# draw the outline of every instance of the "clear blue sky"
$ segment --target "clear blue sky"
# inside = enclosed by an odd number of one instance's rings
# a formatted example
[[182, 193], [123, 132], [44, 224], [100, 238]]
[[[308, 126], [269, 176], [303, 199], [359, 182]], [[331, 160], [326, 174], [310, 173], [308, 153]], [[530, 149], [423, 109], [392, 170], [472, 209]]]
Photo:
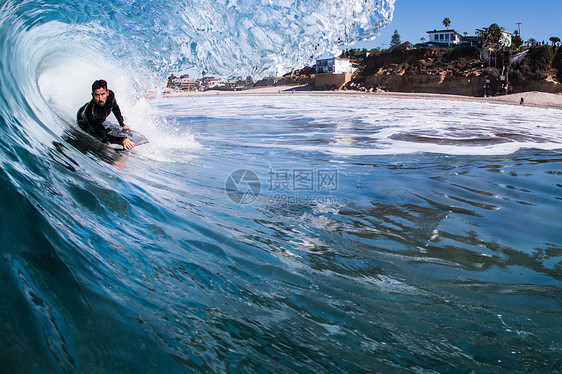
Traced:
[[374, 41], [356, 43], [352, 47], [369, 49], [379, 47], [388, 48], [394, 30], [398, 30], [402, 42], [409, 41], [414, 44], [420, 42], [420, 38], [427, 37], [426, 31], [443, 28], [442, 20], [447, 16], [451, 21], [450, 28], [455, 30], [462, 34], [466, 32], [470, 35], [475, 35], [475, 30], [496, 23], [511, 33], [517, 29], [517, 23], [521, 22], [521, 33], [524, 40], [532, 39], [548, 42], [550, 37], [555, 36], [562, 38], [562, 0], [540, 0], [536, 1], [526, 0], [471, 0], [467, 1], [447, 0], [396, 0], [393, 21], [385, 27]]

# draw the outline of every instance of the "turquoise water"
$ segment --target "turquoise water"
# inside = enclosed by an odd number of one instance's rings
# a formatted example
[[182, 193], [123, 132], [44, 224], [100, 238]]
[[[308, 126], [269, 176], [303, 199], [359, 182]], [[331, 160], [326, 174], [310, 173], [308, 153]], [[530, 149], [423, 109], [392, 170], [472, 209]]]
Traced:
[[[562, 148], [559, 110], [445, 101], [385, 99], [377, 96], [221, 95], [146, 100], [135, 93], [158, 78], [157, 53], [170, 57], [156, 30], [167, 30], [160, 9], [169, 5], [112, 2], [100, 8], [86, 2], [79, 16], [70, 4], [1, 2], [2, 40], [0, 127], [2, 261], [0, 265], [0, 320], [2, 324], [0, 359], [1, 372], [87, 372], [151, 373], [218, 372], [558, 372], [561, 366]], [[103, 72], [116, 94], [127, 122], [151, 141], [127, 153], [113, 151], [82, 134], [73, 123], [76, 109], [88, 100], [89, 84]], [[134, 55], [147, 64], [122, 57], [121, 43]], [[189, 63], [188, 53], [174, 63]], [[126, 23], [123, 14], [138, 21]]]
[[[83, 145], [76, 131], [63, 135], [67, 145], [53, 149], [47, 164], [52, 181], [40, 191], [28, 187], [28, 202], [15, 191], [4, 202], [23, 205], [4, 215], [4, 232], [10, 233], [2, 273], [5, 278], [3, 320], [10, 321], [4, 338], [14, 343], [2, 356], [9, 363], [23, 362], [43, 370], [193, 372], [295, 371], [300, 372], [416, 371], [457, 372], [471, 371], [556, 372], [560, 363], [560, 282], [561, 154], [555, 149], [530, 148], [504, 154], [481, 143], [505, 147], [513, 142], [506, 129], [537, 142], [531, 123], [539, 117], [543, 127], [557, 126], [558, 111], [478, 104], [365, 98], [281, 96], [230, 96], [163, 99], [149, 103], [167, 134], [175, 134], [166, 145], [159, 139], [128, 154]], [[433, 148], [444, 142], [450, 154], [414, 151], [430, 142], [389, 134], [400, 134], [421, 118], [437, 121], [444, 109], [460, 121], [456, 128], [473, 141], [434, 140]], [[481, 134], [484, 122], [498, 134], [493, 140]], [[438, 122], [427, 128], [417, 128], [417, 134], [440, 131]], [[550, 145], [560, 139], [546, 137], [535, 145]], [[511, 117], [512, 123], [488, 123], [503, 116]], [[392, 149], [410, 148], [411, 153], [391, 154]], [[466, 120], [476, 110], [481, 123]], [[379, 112], [388, 111], [382, 125]]]

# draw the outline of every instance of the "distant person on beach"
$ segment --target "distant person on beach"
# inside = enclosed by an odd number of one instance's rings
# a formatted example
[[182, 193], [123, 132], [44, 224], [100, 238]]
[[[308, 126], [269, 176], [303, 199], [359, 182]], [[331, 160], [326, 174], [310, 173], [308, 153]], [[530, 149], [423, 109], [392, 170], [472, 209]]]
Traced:
[[96, 80], [92, 85], [92, 100], [80, 108], [77, 113], [77, 121], [79, 126], [85, 131], [105, 143], [121, 144], [127, 150], [134, 148], [134, 143], [124, 135], [112, 133], [112, 129], [105, 126], [104, 122], [112, 112], [123, 130], [130, 130], [129, 126], [125, 125], [124, 120], [119, 107], [116, 101], [114, 92], [107, 89], [107, 82], [104, 80]]
[[524, 98], [522, 97], [521, 96], [520, 105], [524, 105]]

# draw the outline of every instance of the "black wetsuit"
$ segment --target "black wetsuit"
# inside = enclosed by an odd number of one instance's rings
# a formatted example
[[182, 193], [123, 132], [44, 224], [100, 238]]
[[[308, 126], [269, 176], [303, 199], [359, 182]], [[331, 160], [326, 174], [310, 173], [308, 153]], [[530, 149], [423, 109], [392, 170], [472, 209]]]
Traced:
[[77, 113], [77, 120], [78, 124], [84, 131], [106, 143], [122, 144], [122, 143], [126, 136], [122, 135], [113, 134], [111, 129], [105, 127], [103, 123], [111, 113], [113, 113], [121, 127], [125, 126], [123, 117], [115, 98], [114, 92], [110, 90], [108, 92], [108, 96], [103, 106], [96, 105], [93, 99], [80, 108]]

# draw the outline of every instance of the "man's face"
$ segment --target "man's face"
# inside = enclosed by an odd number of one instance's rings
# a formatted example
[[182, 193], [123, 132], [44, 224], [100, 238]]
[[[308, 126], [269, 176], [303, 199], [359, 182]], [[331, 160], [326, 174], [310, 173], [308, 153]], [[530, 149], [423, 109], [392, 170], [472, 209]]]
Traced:
[[99, 106], [103, 106], [105, 103], [108, 96], [108, 92], [109, 91], [104, 88], [98, 88], [100, 89], [95, 89], [92, 93], [93, 101], [94, 99], [95, 104]]

